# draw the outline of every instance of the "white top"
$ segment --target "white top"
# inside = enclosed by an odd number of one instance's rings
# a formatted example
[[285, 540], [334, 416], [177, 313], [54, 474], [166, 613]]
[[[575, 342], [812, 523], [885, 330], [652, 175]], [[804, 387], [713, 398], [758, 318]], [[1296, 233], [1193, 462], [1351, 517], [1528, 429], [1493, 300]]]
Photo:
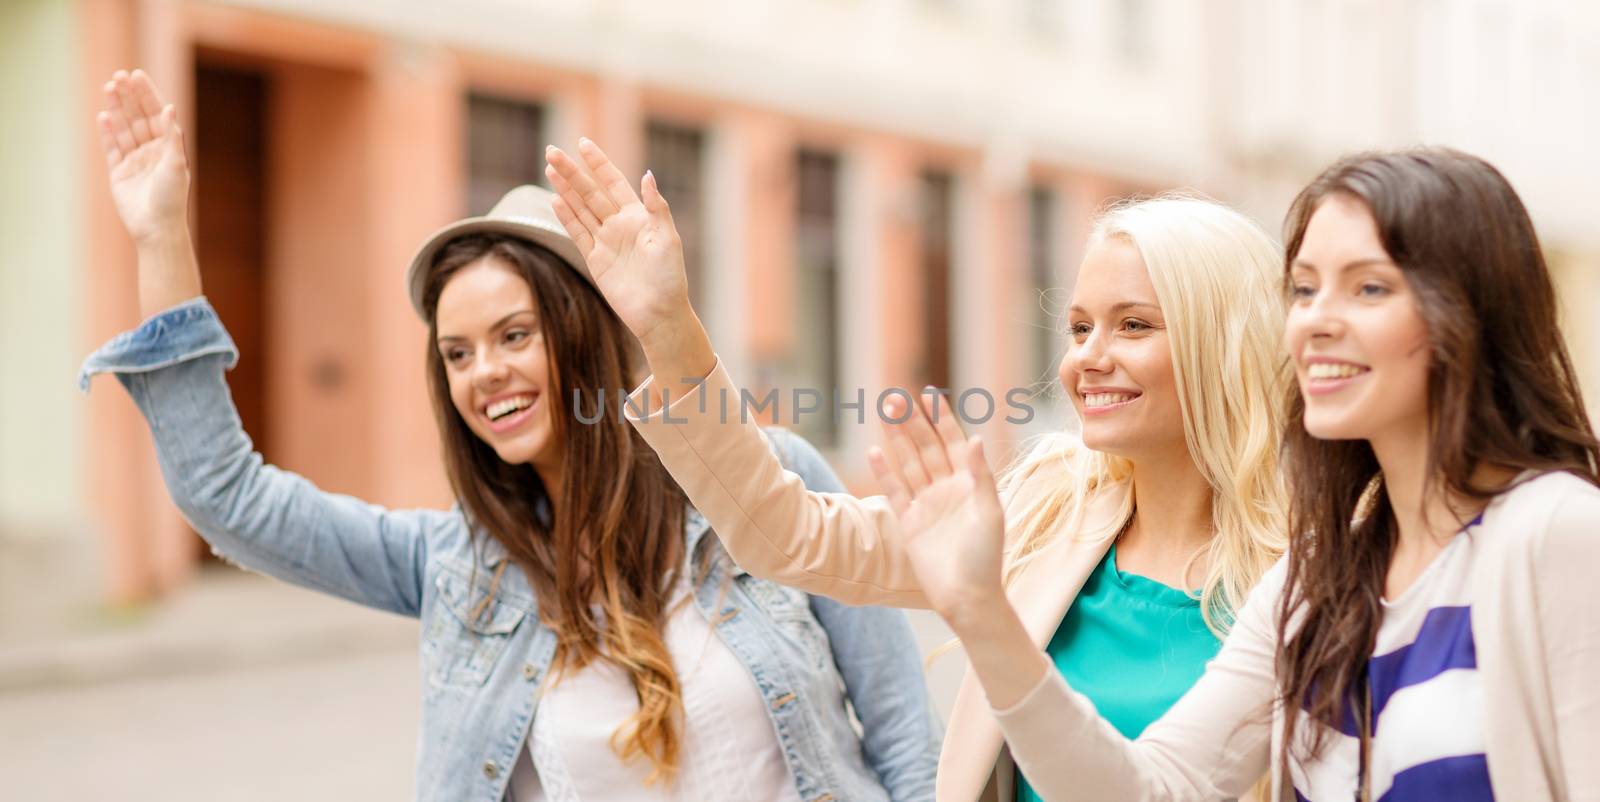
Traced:
[[[1492, 799], [1486, 758], [1485, 703], [1471, 626], [1471, 577], [1478, 549], [1472, 534], [1477, 520], [1436, 555], [1424, 572], [1397, 599], [1383, 601], [1384, 613], [1368, 667], [1373, 715], [1371, 750], [1371, 800], [1410, 802], [1446, 798], [1466, 802]], [[1336, 733], [1327, 733], [1323, 753], [1306, 767], [1291, 759], [1290, 772], [1295, 793], [1311, 802], [1352, 800], [1358, 789], [1360, 758], [1359, 732], [1354, 718], [1349, 716]], [[1316, 724], [1298, 728], [1302, 748]]]
[[746, 668], [719, 638], [689, 597], [687, 580], [680, 580], [663, 634], [679, 678], [685, 713], [677, 779], [645, 786], [652, 764], [640, 756], [624, 765], [611, 746], [612, 735], [638, 708], [637, 697], [625, 671], [599, 660], [574, 673], [568, 673], [543, 692], [529, 735], [527, 750], [520, 757], [509, 784], [511, 802], [602, 802], [608, 800], [678, 801], [736, 799], [800, 802], [764, 701]]

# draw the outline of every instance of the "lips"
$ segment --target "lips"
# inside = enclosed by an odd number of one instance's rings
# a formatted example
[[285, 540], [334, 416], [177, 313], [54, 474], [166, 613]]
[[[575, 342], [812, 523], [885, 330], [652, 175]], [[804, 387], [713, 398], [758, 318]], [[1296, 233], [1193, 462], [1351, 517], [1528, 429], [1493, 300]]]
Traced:
[[490, 399], [479, 408], [491, 431], [498, 433], [504, 433], [515, 429], [531, 418], [540, 395], [536, 392], [520, 392], [500, 395]]
[[1371, 372], [1371, 368], [1358, 363], [1323, 358], [1310, 361], [1305, 367], [1306, 385], [1306, 393], [1314, 395], [1322, 395], [1339, 391], [1358, 381]]
[[1114, 388], [1099, 387], [1095, 388], [1080, 388], [1079, 393], [1083, 400], [1085, 414], [1105, 414], [1129, 405], [1143, 395], [1138, 391], [1125, 388]]

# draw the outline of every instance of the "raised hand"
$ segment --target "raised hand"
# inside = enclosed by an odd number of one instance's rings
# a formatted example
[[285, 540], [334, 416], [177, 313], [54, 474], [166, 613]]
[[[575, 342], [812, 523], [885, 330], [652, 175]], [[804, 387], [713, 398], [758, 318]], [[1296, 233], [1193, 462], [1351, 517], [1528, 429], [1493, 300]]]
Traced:
[[682, 245], [668, 206], [648, 171], [642, 179], [638, 195], [611, 160], [592, 141], [581, 139], [578, 150], [588, 168], [588, 174], [560, 148], [548, 147], [546, 175], [559, 196], [552, 202], [555, 213], [581, 251], [603, 297], [640, 342], [653, 376], [650, 393], [655, 402], [662, 402], [664, 393], [677, 400], [697, 391], [699, 381], [710, 373], [717, 361], [707, 335], [689, 301]]
[[583, 254], [601, 293], [632, 332], [645, 344], [662, 337], [664, 328], [694, 319], [689, 303], [682, 245], [667, 203], [658, 190], [652, 173], [644, 174], [637, 195], [623, 174], [593, 142], [582, 138], [578, 150], [592, 176], [560, 148], [548, 147], [546, 174], [558, 194], [553, 209]]
[[185, 232], [190, 174], [174, 106], [164, 103], [146, 74], [138, 69], [130, 73], [118, 70], [104, 86], [104, 108], [96, 118], [105, 155], [114, 203], [132, 239], [141, 244], [178, 231]]
[[[950, 622], [967, 611], [981, 609], [1003, 600], [1001, 577], [1004, 536], [1004, 517], [993, 474], [985, 459], [980, 438], [965, 438], [946, 399], [939, 395], [930, 403], [925, 396], [910, 410], [900, 396], [891, 396], [884, 411], [885, 446], [869, 450], [868, 460], [901, 524], [902, 547], [909, 557], [923, 591], [936, 611]], [[891, 423], [901, 418], [909, 418], [903, 423]]]

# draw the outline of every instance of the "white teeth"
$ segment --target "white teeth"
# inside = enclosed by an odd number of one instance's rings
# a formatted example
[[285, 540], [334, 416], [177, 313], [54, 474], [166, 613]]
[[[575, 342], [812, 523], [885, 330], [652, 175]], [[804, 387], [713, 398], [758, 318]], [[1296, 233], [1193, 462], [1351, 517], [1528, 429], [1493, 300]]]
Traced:
[[1368, 368], [1346, 363], [1332, 363], [1321, 362], [1311, 364], [1307, 369], [1307, 376], [1311, 379], [1335, 379], [1346, 378], [1366, 372]]
[[484, 412], [491, 419], [497, 419], [506, 415], [531, 406], [533, 402], [533, 395], [526, 394], [502, 400], [489, 405]]
[[1113, 393], [1090, 393], [1084, 395], [1085, 406], [1089, 408], [1108, 406], [1129, 401], [1136, 397], [1136, 394]]

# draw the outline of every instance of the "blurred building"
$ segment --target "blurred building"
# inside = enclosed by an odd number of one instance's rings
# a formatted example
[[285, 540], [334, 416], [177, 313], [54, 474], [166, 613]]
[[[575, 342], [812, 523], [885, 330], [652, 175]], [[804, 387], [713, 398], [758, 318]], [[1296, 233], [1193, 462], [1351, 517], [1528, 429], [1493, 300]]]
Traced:
[[[0, 13], [0, 86], [4, 86], [0, 284], [6, 336], [0, 347], [0, 547], [70, 555], [50, 560], [97, 568], [111, 599], [145, 598], [182, 583], [203, 552], [164, 495], [145, 428], [125, 394], [107, 385], [85, 398], [72, 392], [72, 369], [89, 349], [138, 321], [132, 253], [110, 203], [92, 123], [101, 84], [114, 69], [142, 65], [177, 104], [188, 131], [196, 185], [194, 223], [207, 291], [244, 354], [230, 380], [246, 427], [267, 459], [331, 489], [392, 506], [448, 505], [423, 378], [424, 331], [406, 301], [401, 278], [414, 247], [439, 224], [487, 209], [507, 187], [542, 180], [544, 144], [594, 137], [633, 175], [653, 169], [685, 234], [694, 299], [733, 373], [749, 386], [876, 392], [887, 386], [1050, 387], [1061, 345], [1054, 316], [1094, 211], [1113, 198], [1184, 187], [1238, 204], [1275, 231], [1291, 194], [1321, 166], [1349, 149], [1426, 141], [1458, 145], [1496, 160], [1530, 201], [1554, 259], [1591, 399], [1600, 396], [1600, 245], [1586, 198], [1600, 177], [1593, 99], [1600, 71], [1595, 14], [1579, 2], [1171, 0], [775, 0], [771, 2], [600, 0], [11, 0]], [[877, 428], [811, 417], [799, 426], [856, 476]], [[1032, 429], [1065, 422], [1044, 397]], [[1019, 431], [999, 424], [994, 437], [1015, 440]]]

